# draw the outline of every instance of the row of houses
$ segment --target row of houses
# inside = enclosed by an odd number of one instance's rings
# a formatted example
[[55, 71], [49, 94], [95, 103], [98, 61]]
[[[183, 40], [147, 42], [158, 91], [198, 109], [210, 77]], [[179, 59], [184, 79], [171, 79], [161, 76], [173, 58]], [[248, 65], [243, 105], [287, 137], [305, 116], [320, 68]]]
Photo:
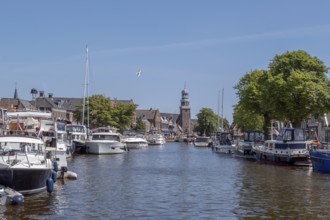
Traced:
[[[8, 110], [9, 111], [34, 111], [51, 112], [53, 119], [60, 119], [68, 121], [72, 123], [76, 123], [72, 113], [76, 110], [77, 105], [82, 104], [83, 100], [82, 98], [74, 98], [58, 97], [54, 97], [52, 93], [48, 93], [47, 96], [44, 91], [34, 92], [37, 90], [33, 89], [31, 90], [31, 94], [33, 94], [31, 101], [18, 98], [17, 89], [15, 89], [14, 98], [1, 98], [0, 103], [0, 107]], [[132, 119], [132, 126], [136, 125], [136, 121], [139, 117], [144, 123], [147, 131], [155, 130], [159, 131], [163, 131], [165, 133], [179, 133], [180, 131], [179, 127], [176, 123], [179, 117], [179, 114], [171, 113], [162, 113], [157, 109], [153, 109], [151, 108], [146, 110], [142, 109], [137, 109], [133, 118]], [[130, 103], [134, 104], [133, 100], [123, 100], [113, 99], [111, 101], [114, 106], [118, 103]]]

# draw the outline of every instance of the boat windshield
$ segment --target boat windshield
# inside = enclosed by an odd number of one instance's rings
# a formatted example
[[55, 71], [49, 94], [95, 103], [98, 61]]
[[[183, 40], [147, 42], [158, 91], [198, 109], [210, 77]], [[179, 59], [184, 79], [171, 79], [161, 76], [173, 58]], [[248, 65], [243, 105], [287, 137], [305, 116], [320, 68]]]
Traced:
[[94, 140], [109, 140], [120, 141], [120, 140], [119, 136], [115, 135], [93, 135], [92, 138]]
[[208, 142], [209, 139], [206, 137], [197, 137], [195, 142]]
[[85, 130], [84, 126], [67, 126], [66, 129], [67, 132], [79, 132], [84, 133], [85, 131]]
[[12, 151], [18, 152], [35, 153], [42, 152], [42, 146], [38, 144], [32, 143], [33, 144], [29, 143], [13, 142], [1, 142], [0, 145], [0, 152], [4, 153], [9, 152], [14, 152]]

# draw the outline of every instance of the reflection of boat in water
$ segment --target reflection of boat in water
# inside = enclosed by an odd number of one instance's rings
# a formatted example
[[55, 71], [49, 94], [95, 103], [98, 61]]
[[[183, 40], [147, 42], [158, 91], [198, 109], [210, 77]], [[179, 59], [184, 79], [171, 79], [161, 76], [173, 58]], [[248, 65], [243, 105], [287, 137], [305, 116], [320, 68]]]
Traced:
[[196, 137], [196, 138], [194, 142], [194, 146], [197, 147], [209, 147], [211, 144], [211, 139], [209, 137], [203, 136], [200, 136]]
[[229, 132], [217, 132], [216, 135], [215, 140], [212, 146], [212, 150], [217, 153], [231, 154], [234, 153], [235, 147], [235, 146], [233, 143], [233, 137], [231, 133]]
[[51, 177], [53, 165], [51, 160], [46, 158], [44, 142], [38, 138], [29, 136], [0, 136], [0, 184], [11, 188], [23, 194], [31, 194], [43, 191], [47, 189], [46, 182], [49, 177]]
[[149, 136], [148, 134], [147, 141], [149, 145], [162, 145], [166, 143], [166, 141], [163, 135], [159, 134], [150, 134]]
[[103, 128], [99, 128], [94, 130], [90, 139], [86, 141], [86, 149], [87, 153], [94, 154], [116, 154], [125, 153], [127, 150], [126, 144], [122, 142], [121, 136], [119, 133], [115, 133], [110, 130], [112, 129]]
[[298, 128], [286, 128], [282, 130], [282, 134], [278, 136], [276, 140], [266, 140], [263, 145], [258, 145], [254, 146], [254, 150], [256, 158], [261, 161], [270, 161], [276, 163], [284, 163], [294, 165], [309, 165], [310, 163], [309, 158], [309, 154], [308, 150], [310, 147], [311, 141], [307, 141], [304, 133], [304, 129]]
[[256, 130], [248, 130], [244, 131], [244, 139], [238, 142], [238, 143], [235, 147], [234, 154], [235, 152], [235, 156], [240, 157], [251, 159], [255, 159], [253, 148], [254, 146], [258, 145], [262, 145], [264, 141], [264, 135], [262, 131]]

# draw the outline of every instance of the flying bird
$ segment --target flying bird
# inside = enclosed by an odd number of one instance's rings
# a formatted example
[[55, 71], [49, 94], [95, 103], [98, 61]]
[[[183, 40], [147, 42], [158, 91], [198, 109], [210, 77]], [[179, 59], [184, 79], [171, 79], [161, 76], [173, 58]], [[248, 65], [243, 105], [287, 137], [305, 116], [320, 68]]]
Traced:
[[141, 68], [137, 73], [136, 71], [137, 77], [140, 77], [141, 73], [142, 73]]

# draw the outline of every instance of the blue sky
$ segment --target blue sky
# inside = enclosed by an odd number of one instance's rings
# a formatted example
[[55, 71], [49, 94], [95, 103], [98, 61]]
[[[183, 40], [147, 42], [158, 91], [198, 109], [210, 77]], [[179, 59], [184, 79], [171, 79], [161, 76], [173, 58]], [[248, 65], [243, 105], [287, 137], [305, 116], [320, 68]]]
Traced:
[[[233, 107], [238, 100], [233, 88], [246, 73], [256, 69], [266, 69], [274, 56], [289, 51], [304, 50], [322, 60], [326, 66], [330, 66], [330, 1], [282, 0], [273, 1], [255, 0], [233, 0], [229, 1], [213, 0], [200, 1], [192, 0], [122, 0], [118, 1], [106, 0], [102, 1], [70, 0], [46, 1], [42, 0], [24, 1], [0, 1], [0, 97], [13, 97], [16, 84], [20, 98], [30, 100], [32, 87], [52, 94], [56, 97], [83, 97], [85, 66], [85, 49], [87, 44], [89, 49], [90, 79], [90, 94], [103, 94], [110, 98], [125, 99], [133, 99], [140, 109], [157, 109], [165, 113], [179, 113], [181, 91], [185, 85], [190, 94], [192, 117], [196, 119], [196, 114], [204, 107], [211, 108], [217, 114], [219, 92], [224, 88], [223, 116], [232, 122]], [[136, 73], [140, 68], [143, 74], [137, 78]]]

